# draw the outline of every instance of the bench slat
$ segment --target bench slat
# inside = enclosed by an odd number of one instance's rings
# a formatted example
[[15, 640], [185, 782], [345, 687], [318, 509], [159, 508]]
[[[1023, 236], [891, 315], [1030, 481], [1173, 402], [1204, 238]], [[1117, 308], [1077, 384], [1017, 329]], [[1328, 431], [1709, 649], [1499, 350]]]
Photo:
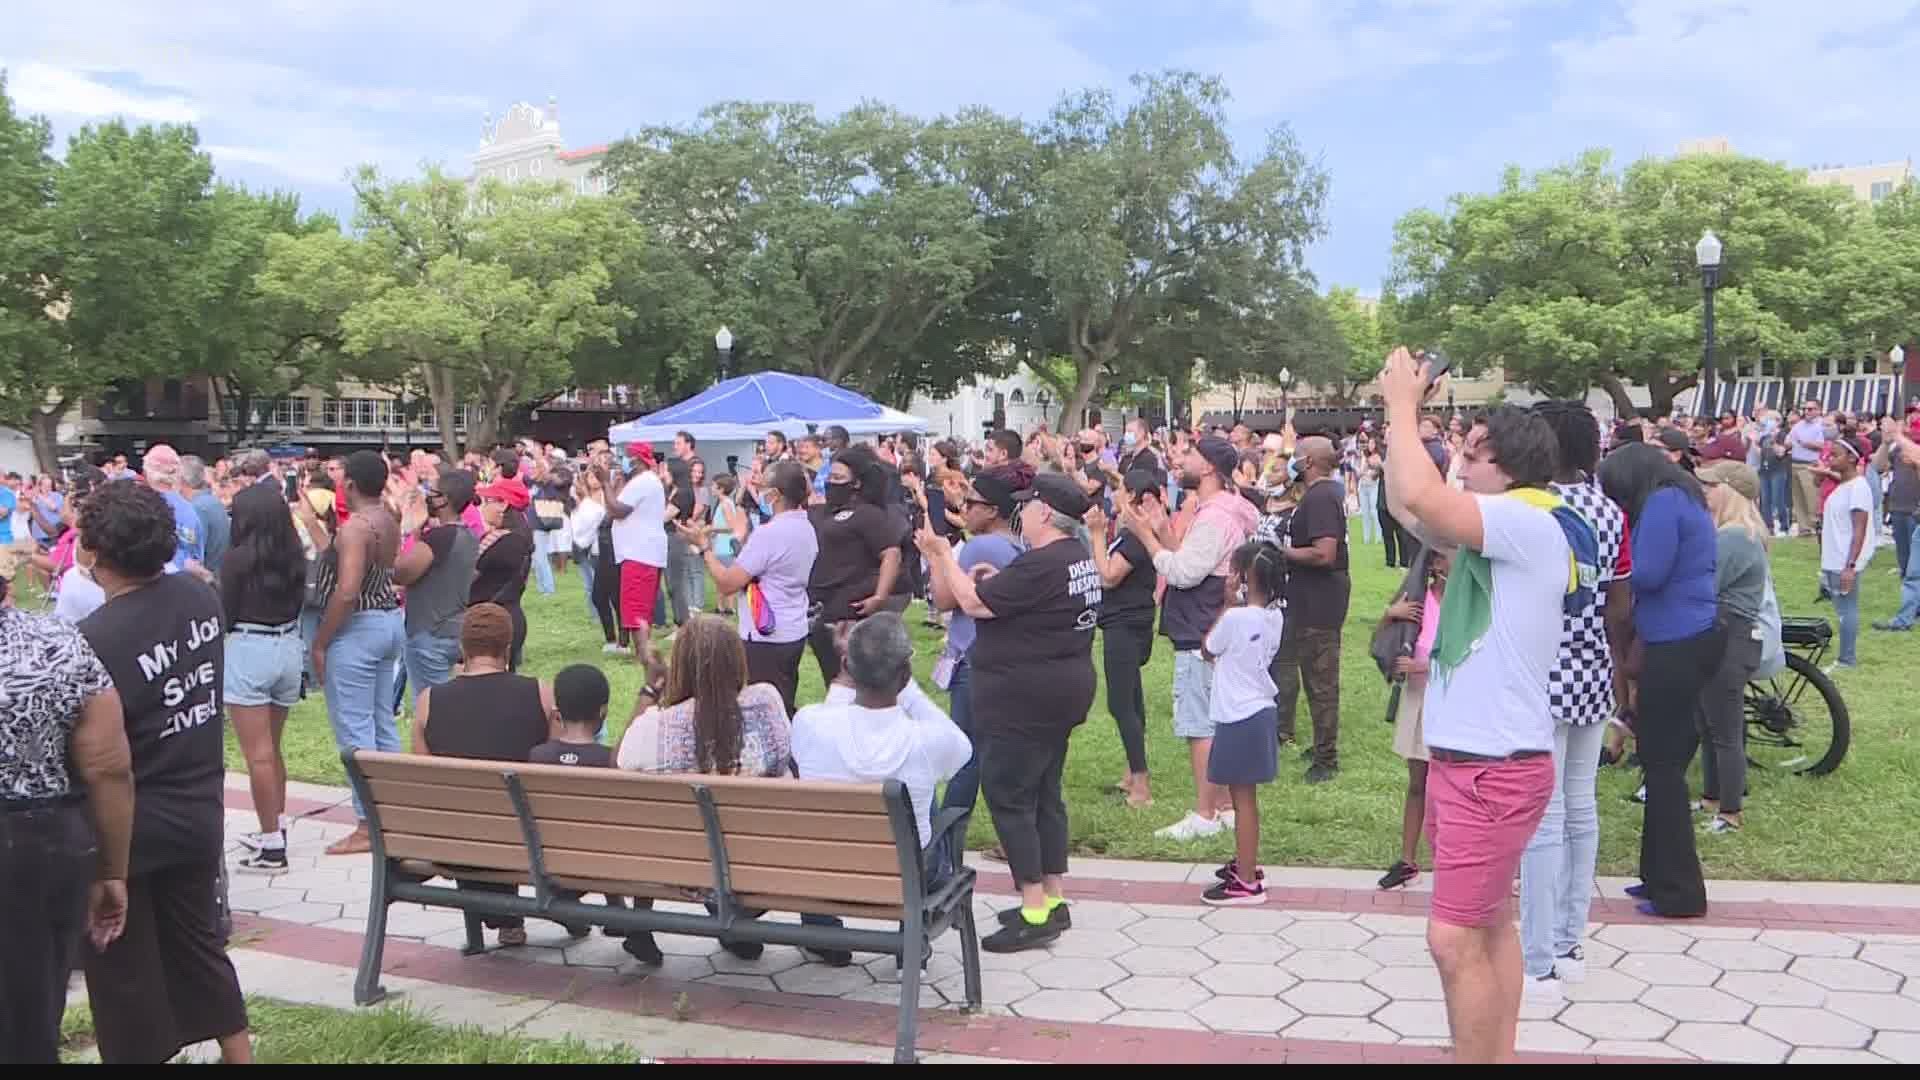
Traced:
[[[849, 813], [734, 807], [720, 807], [721, 828], [730, 836], [735, 834], [777, 837], [802, 836], [824, 840], [893, 844], [892, 823], [879, 812]], [[698, 809], [694, 804], [623, 798], [531, 793], [528, 800], [538, 821], [570, 821], [665, 828], [703, 829]]]
[[511, 800], [502, 784], [497, 783], [492, 790], [382, 779], [369, 781], [376, 804], [383, 815], [393, 809], [408, 807], [459, 812], [512, 815], [514, 811]]

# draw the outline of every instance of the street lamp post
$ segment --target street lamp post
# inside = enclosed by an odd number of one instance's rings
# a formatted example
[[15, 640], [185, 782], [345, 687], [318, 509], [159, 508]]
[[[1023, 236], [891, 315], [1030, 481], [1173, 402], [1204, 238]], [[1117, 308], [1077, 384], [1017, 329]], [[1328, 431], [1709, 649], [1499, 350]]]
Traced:
[[734, 343], [734, 338], [729, 329], [724, 324], [716, 333], [714, 337], [717, 359], [717, 367], [718, 381], [724, 381], [728, 376], [728, 368], [731, 360]]
[[1278, 373], [1280, 383], [1282, 407], [1282, 427], [1286, 426], [1290, 419], [1289, 405], [1290, 387], [1292, 376], [1290, 368], [1284, 366]]
[[1704, 297], [1704, 339], [1701, 388], [1703, 406], [1698, 410], [1701, 415], [1712, 416], [1717, 412], [1717, 399], [1715, 393], [1715, 335], [1714, 294], [1717, 287], [1723, 247], [1718, 237], [1710, 229], [1705, 231], [1696, 246], [1696, 261], [1701, 274]]

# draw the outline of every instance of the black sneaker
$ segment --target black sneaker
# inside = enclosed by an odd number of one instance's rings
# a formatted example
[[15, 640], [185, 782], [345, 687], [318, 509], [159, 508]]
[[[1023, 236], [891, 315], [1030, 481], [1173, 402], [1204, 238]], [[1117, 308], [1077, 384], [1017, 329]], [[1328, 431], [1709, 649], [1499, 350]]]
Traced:
[[1046, 923], [1036, 925], [1028, 923], [1023, 919], [1016, 925], [1004, 927], [980, 941], [980, 949], [992, 953], [1010, 953], [1044, 947], [1061, 937], [1062, 928], [1050, 918]]
[[[1063, 902], [1050, 911], [1047, 925], [1054, 926], [1063, 931], [1071, 928], [1072, 923], [1069, 904]], [[1025, 923], [1021, 908], [1017, 906], [997, 912], [997, 921], [1002, 928], [1017, 927]]]
[[827, 966], [835, 968], [844, 968], [850, 966], [854, 960], [851, 950], [815, 948], [804, 948], [803, 952]]
[[243, 856], [236, 861], [236, 867], [239, 871], [254, 874], [277, 875], [286, 873], [289, 869], [285, 847], [263, 848]]
[[1305, 774], [1305, 782], [1309, 784], [1320, 784], [1334, 779], [1338, 774], [1337, 766], [1329, 766], [1321, 764], [1313, 764]]
[[651, 932], [637, 932], [626, 937], [622, 942], [623, 951], [641, 963], [658, 967], [664, 963], [664, 955], [657, 945]]
[[1402, 887], [1418, 878], [1419, 870], [1405, 861], [1401, 860], [1395, 862], [1378, 882], [1379, 890], [1389, 890]]
[[[1238, 874], [1237, 857], [1215, 870], [1214, 875], [1217, 880], [1225, 881]], [[1265, 874], [1263, 868], [1256, 870], [1255, 881], [1264, 881]]]
[[747, 942], [722, 939], [722, 946], [728, 953], [742, 960], [751, 961], [759, 960], [764, 951], [764, 944], [759, 942]]

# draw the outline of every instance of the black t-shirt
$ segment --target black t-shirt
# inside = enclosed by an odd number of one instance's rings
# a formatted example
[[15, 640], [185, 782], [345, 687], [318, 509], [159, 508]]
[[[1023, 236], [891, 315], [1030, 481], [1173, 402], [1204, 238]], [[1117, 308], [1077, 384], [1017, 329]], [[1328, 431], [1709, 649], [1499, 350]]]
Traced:
[[857, 501], [837, 511], [824, 506], [813, 506], [807, 512], [816, 532], [819, 552], [812, 569], [808, 587], [809, 601], [824, 604], [822, 618], [829, 623], [855, 617], [850, 605], [875, 593], [883, 554], [901, 543], [905, 519], [866, 502]]
[[977, 636], [971, 654], [973, 714], [981, 731], [1032, 738], [1058, 737], [1084, 721], [1094, 698], [1095, 680], [1090, 651], [1103, 597], [1098, 568], [1079, 540], [1069, 537], [1023, 553], [978, 586], [979, 600], [995, 613], [993, 618], [976, 619]]
[[544, 742], [529, 751], [527, 759], [530, 763], [551, 764], [586, 767], [612, 767], [615, 759], [611, 748], [595, 743], [577, 743], [554, 739]]
[[520, 601], [531, 564], [532, 542], [530, 535], [511, 531], [502, 534], [477, 557], [475, 564], [475, 572], [468, 599], [469, 605], [487, 602], [512, 605]]
[[1351, 588], [1348, 564], [1347, 524], [1342, 486], [1330, 480], [1323, 480], [1309, 487], [1292, 516], [1287, 528], [1290, 547], [1307, 547], [1320, 538], [1336, 538], [1336, 557], [1331, 567], [1310, 566], [1299, 562], [1290, 563], [1284, 590], [1287, 602], [1287, 620], [1299, 628], [1340, 628], [1345, 622]]
[[664, 523], [665, 530], [671, 536], [677, 536], [677, 524], [693, 522], [696, 500], [692, 488], [674, 488], [668, 495], [667, 501], [672, 506], [678, 508], [679, 512], [672, 520]]
[[1101, 601], [1100, 624], [1104, 626], [1124, 621], [1141, 620], [1151, 621], [1154, 615], [1157, 574], [1147, 549], [1132, 531], [1122, 529], [1118, 537], [1108, 541], [1108, 555], [1125, 558], [1131, 570], [1117, 585], [1104, 587]]
[[79, 628], [105, 666], [121, 698], [132, 756], [136, 811], [134, 815], [130, 870], [134, 873], [219, 860], [224, 840], [224, 776], [221, 690], [224, 670], [224, 628], [221, 602], [213, 588], [186, 574], [165, 575], [145, 587], [113, 599], [80, 622]]
[[1164, 474], [1159, 458], [1151, 448], [1141, 447], [1131, 454], [1121, 458], [1118, 470], [1123, 475], [1138, 470], [1144, 470], [1160, 474]]
[[[255, 550], [251, 544], [229, 549], [222, 561], [219, 577], [221, 598], [225, 607], [226, 623], [228, 627], [243, 623], [269, 627], [278, 627], [298, 619], [304, 599], [305, 590], [295, 586], [289, 572], [285, 587], [277, 597], [267, 592], [256, 579]], [[295, 560], [301, 559], [296, 548], [292, 553]]]

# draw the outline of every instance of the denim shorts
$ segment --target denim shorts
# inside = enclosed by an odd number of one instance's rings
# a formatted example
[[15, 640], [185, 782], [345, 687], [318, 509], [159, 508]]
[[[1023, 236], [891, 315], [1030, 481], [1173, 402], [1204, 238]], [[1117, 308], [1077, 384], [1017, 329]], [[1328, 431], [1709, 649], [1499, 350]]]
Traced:
[[285, 630], [281, 634], [234, 629], [226, 639], [223, 693], [228, 705], [244, 707], [275, 706], [290, 708], [299, 700], [306, 649], [296, 621], [281, 628], [260, 628], [266, 630]]
[[1203, 657], [1199, 650], [1177, 651], [1174, 656], [1173, 703], [1173, 728], [1175, 736], [1183, 738], [1211, 738], [1214, 734], [1210, 705], [1213, 668]]

